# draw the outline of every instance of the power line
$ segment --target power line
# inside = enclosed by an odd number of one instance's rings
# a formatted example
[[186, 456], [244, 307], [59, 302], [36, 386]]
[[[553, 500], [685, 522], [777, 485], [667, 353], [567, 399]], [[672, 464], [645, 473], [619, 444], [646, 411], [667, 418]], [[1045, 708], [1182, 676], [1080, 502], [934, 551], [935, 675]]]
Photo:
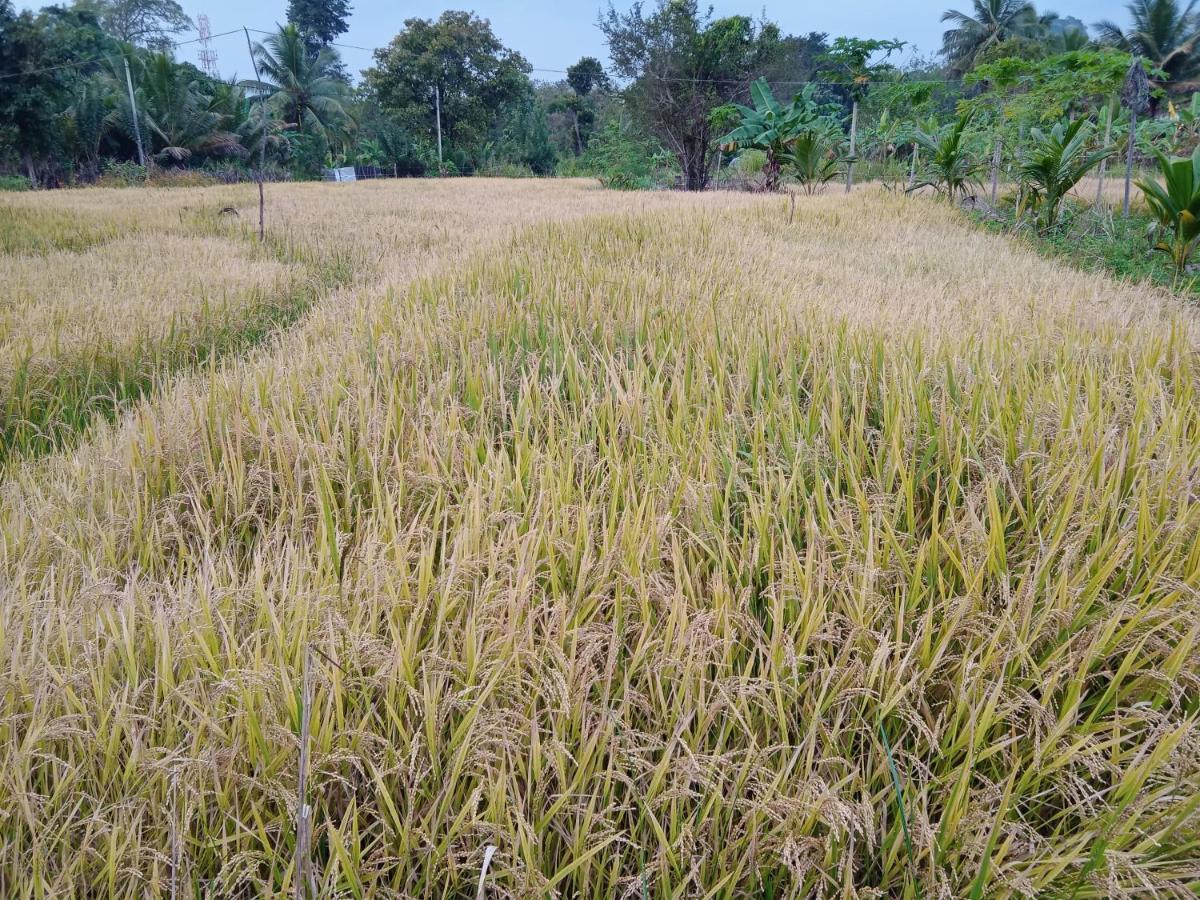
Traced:
[[[71, 68], [75, 68], [110, 59], [111, 54], [105, 54], [95, 57], [87, 58], [38, 69], [0, 74], [0, 80], [25, 77]], [[205, 38], [197, 38], [183, 41], [169, 43], [172, 48], [179, 47], [201, 42]], [[222, 37], [237, 33], [240, 29], [235, 29], [230, 31], [208, 36], [214, 38]]]
[[[641, 77], [663, 82], [690, 84], [709, 84], [742, 85], [747, 84], [747, 79], [691, 78], [680, 76], [668, 76], [645, 72]], [[36, 75], [68, 68], [79, 67], [104, 60], [108, 56], [100, 56], [30, 71], [0, 74], [0, 80]], [[886, 84], [929, 85], [955, 85], [963, 83], [963, 79], [902, 79], [898, 81], [888, 80], [871, 80], [864, 83], [872, 85]], [[821, 87], [846, 87], [844, 83], [825, 80], [779, 80], [768, 79], [774, 85], [800, 87], [810, 85]], [[270, 35], [278, 33], [255, 28], [240, 28], [208, 36], [212, 39], [228, 36], [246, 30], [257, 34]], [[371, 48], [331, 41], [329, 46], [375, 53], [382, 48]], [[567, 70], [539, 67], [530, 67], [530, 71], [550, 74], [567, 75]], [[184, 41], [171, 42], [170, 46], [179, 47], [205, 41], [204, 36]]]

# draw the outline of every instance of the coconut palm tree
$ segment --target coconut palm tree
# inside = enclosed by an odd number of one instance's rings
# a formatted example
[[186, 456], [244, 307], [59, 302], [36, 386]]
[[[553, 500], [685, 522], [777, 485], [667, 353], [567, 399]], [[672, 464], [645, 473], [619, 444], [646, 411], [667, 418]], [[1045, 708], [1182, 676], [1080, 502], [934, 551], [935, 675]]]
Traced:
[[980, 53], [999, 42], [1016, 37], [1035, 37], [1041, 33], [1042, 27], [1033, 4], [1027, 0], [973, 0], [973, 15], [955, 9], [947, 10], [942, 16], [942, 21], [954, 25], [943, 36], [943, 53], [953, 69], [961, 72], [969, 70]]
[[1133, 22], [1127, 30], [1107, 20], [1096, 24], [1102, 41], [1142, 57], [1167, 74], [1167, 81], [1174, 90], [1191, 90], [1196, 88], [1200, 67], [1200, 16], [1196, 11], [1198, 0], [1183, 3], [1179, 0], [1133, 0], [1127, 7]]
[[228, 122], [220, 109], [213, 107], [210, 96], [206, 95], [185, 67], [177, 65], [166, 53], [157, 53], [150, 56], [142, 69], [139, 87], [141, 115], [148, 128], [152, 144], [157, 147], [153, 155], [161, 162], [185, 162], [195, 153], [214, 155], [242, 155], [246, 152], [237, 135], [228, 129]]
[[307, 48], [302, 34], [295, 25], [287, 24], [253, 48], [261, 81], [243, 82], [244, 86], [257, 93], [269, 111], [280, 118], [288, 128], [329, 137], [349, 120], [346, 104], [348, 99], [346, 83], [335, 76], [339, 60], [336, 51], [323, 47], [314, 54]]
[[93, 181], [99, 174], [102, 142], [109, 131], [120, 124], [121, 119], [117, 108], [120, 95], [114, 86], [114, 82], [101, 71], [84, 80], [77, 89], [71, 104], [63, 113], [63, 127], [68, 146], [78, 166], [76, 175], [86, 181]]

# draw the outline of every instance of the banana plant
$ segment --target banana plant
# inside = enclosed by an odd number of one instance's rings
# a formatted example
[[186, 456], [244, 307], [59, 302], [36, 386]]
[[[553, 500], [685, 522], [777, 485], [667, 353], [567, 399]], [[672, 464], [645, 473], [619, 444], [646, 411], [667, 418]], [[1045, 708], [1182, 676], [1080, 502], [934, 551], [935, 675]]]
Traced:
[[1114, 147], [1103, 147], [1093, 150], [1089, 149], [1095, 133], [1095, 127], [1089, 118], [1079, 117], [1073, 121], [1056, 123], [1048, 132], [1038, 128], [1031, 129], [1032, 147], [1027, 152], [1019, 167], [1020, 193], [1018, 213], [1028, 209], [1036, 213], [1038, 226], [1046, 230], [1057, 224], [1066, 195], [1093, 169], [1114, 154]]
[[727, 153], [745, 149], [762, 150], [767, 155], [764, 170], [766, 190], [778, 190], [782, 172], [782, 162], [790, 144], [800, 135], [814, 126], [823, 117], [815, 96], [815, 86], [809, 85], [788, 104], [781, 104], [774, 96], [765, 78], [760, 78], [751, 85], [751, 96], [755, 107], [735, 106], [741, 117], [741, 124], [720, 139], [721, 149]]
[[915, 143], [924, 154], [924, 166], [921, 179], [908, 188], [909, 192], [925, 187], [931, 187], [951, 200], [966, 195], [970, 186], [978, 184], [982, 166], [975, 158], [969, 146], [967, 130], [971, 122], [972, 113], [961, 114], [956, 121], [934, 132], [918, 129], [913, 136]]
[[1153, 248], [1169, 254], [1179, 275], [1184, 272], [1200, 240], [1200, 147], [1188, 158], [1171, 158], [1159, 151], [1155, 151], [1163, 183], [1144, 179], [1137, 182], [1152, 213], [1158, 221], [1159, 237]]

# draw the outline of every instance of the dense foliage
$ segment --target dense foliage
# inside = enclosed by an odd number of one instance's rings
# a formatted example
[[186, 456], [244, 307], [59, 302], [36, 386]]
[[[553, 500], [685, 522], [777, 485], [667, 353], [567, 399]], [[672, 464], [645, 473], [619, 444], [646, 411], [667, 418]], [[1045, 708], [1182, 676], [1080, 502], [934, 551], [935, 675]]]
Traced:
[[[11, 0], [0, 0], [0, 175], [7, 185], [55, 186], [109, 178], [134, 181], [163, 169], [200, 169], [224, 177], [315, 177], [328, 166], [355, 165], [394, 175], [487, 174], [593, 175], [614, 186], [704, 189], [713, 184], [775, 190], [792, 182], [810, 191], [841, 173], [850, 189], [856, 171], [898, 187], [931, 183], [956, 196], [991, 181], [991, 203], [1038, 213], [1044, 228], [1074, 201], [1040, 207], [1039, 194], [1028, 190], [1031, 155], [1060, 122], [1087, 120], [1081, 151], [1107, 175], [1109, 157], [1131, 157], [1134, 169], [1154, 167], [1157, 152], [1188, 156], [1200, 141], [1200, 102], [1189, 99], [1200, 75], [1200, 13], [1185, 0], [1133, 0], [1126, 21], [1089, 23], [1040, 9], [1027, 0], [978, 0], [943, 15], [947, 28], [938, 58], [913, 57], [898, 39], [784, 33], [771, 21], [743, 15], [716, 17], [696, 0], [655, 0], [602, 10], [598, 24], [608, 43], [608, 61], [584, 55], [555, 81], [535, 81], [531, 63], [501, 40], [487, 20], [469, 11], [448, 10], [435, 19], [409, 18], [358, 78], [344, 67], [335, 40], [349, 28], [350, 3], [289, 0], [287, 24], [260, 39], [253, 53], [260, 72], [235, 84], [207, 75], [174, 53], [172, 41], [185, 39], [191, 24], [175, 0], [96, 0], [17, 13]], [[785, 110], [820, 108], [821, 135], [798, 129], [773, 136], [756, 82]], [[1149, 80], [1148, 104], [1133, 118], [1121, 92], [1135, 57]], [[126, 62], [135, 97], [131, 105], [125, 81]]]

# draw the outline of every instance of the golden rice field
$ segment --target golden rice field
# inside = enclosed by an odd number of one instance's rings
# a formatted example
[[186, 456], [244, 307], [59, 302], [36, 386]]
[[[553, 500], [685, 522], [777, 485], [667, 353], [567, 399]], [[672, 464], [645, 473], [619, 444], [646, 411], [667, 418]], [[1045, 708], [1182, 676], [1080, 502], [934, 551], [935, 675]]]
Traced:
[[[872, 190], [787, 201], [744, 195], [620, 194], [585, 182], [470, 180], [268, 186], [268, 244], [256, 245], [253, 188], [57, 192], [0, 199], [0, 383], [8, 442], [0, 498], [0, 897], [275, 897], [310, 888], [312, 896], [421, 898], [1192, 897], [1200, 888], [1200, 327], [1195, 309], [1162, 292], [1078, 271], [976, 228], [947, 204]], [[66, 372], [93, 371], [104, 403], [54, 399]], [[136, 391], [94, 361], [143, 355]], [[312, 830], [307, 853], [300, 795], [302, 775]]]

